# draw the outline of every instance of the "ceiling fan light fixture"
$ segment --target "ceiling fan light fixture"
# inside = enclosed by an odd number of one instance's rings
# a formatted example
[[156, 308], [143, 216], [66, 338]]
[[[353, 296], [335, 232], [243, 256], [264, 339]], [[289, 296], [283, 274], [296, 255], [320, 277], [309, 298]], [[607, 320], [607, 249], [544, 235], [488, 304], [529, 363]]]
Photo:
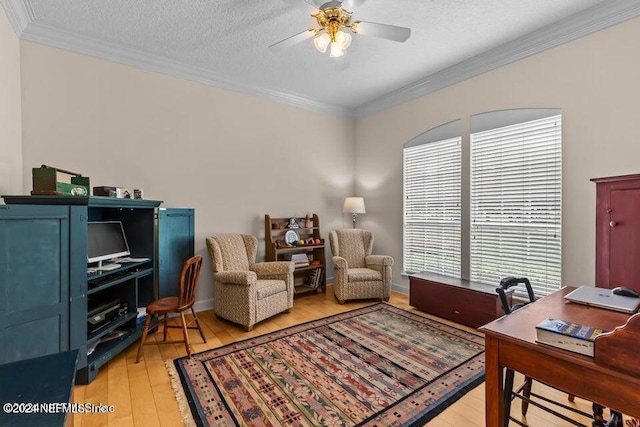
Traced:
[[[352, 20], [352, 12], [368, 0], [330, 0], [319, 6], [315, 6], [311, 0], [282, 0], [307, 12], [316, 20], [317, 27], [302, 32], [274, 44], [268, 47], [275, 50], [291, 46], [312, 38], [314, 46], [319, 52], [324, 53], [330, 48], [330, 57], [337, 58], [344, 56], [352, 41], [352, 34], [359, 34], [381, 38], [403, 43], [411, 36], [411, 29], [409, 28], [372, 22]], [[343, 64], [346, 61], [337, 61]], [[314, 0], [315, 4], [320, 2]]]
[[321, 35], [317, 37], [313, 40], [314, 45], [318, 51], [322, 53], [326, 52], [327, 48], [331, 42], [331, 40], [329, 34], [325, 32]]

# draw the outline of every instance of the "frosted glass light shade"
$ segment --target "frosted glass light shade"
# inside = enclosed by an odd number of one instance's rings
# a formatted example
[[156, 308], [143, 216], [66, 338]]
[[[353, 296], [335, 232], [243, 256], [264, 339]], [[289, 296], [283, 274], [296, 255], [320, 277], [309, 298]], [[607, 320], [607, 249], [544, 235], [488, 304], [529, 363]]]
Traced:
[[338, 31], [336, 35], [336, 41], [344, 51], [345, 50], [350, 46], [352, 40], [352, 36], [349, 34], [342, 31]]
[[316, 37], [313, 41], [314, 45], [318, 51], [322, 53], [326, 52], [327, 48], [331, 42], [330, 36], [326, 33], [325, 33], [320, 36]]
[[343, 211], [345, 213], [351, 213], [362, 214], [366, 213], [364, 201], [363, 197], [347, 197], [344, 202]]
[[343, 49], [340, 46], [338, 42], [332, 42], [330, 46], [331, 46], [330, 53], [330, 57], [334, 58], [343, 56], [345, 53]]

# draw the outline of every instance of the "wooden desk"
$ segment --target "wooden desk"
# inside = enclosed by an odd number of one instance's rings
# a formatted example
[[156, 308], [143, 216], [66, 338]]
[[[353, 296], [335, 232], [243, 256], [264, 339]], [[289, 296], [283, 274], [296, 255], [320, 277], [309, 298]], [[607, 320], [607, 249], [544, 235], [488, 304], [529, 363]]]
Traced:
[[[563, 297], [575, 287], [566, 287], [523, 308], [483, 326], [479, 330], [485, 334], [486, 356], [485, 374], [486, 382], [486, 427], [496, 427], [502, 425], [504, 401], [503, 386], [503, 368], [509, 368], [542, 382], [592, 402], [596, 402], [631, 416], [640, 417], [640, 375], [596, 364], [593, 358], [575, 353], [536, 343], [536, 324], [547, 318], [555, 318], [579, 324], [602, 328], [609, 331], [625, 324], [629, 317], [627, 314], [566, 302]], [[637, 341], [630, 341], [631, 345], [638, 346]]]

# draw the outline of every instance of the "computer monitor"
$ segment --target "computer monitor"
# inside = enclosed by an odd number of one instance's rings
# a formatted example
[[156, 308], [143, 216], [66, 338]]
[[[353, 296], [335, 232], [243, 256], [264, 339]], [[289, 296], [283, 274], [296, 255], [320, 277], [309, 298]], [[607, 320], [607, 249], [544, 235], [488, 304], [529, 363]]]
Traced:
[[130, 252], [122, 225], [121, 221], [103, 221], [99, 222], [88, 222], [88, 229], [87, 254], [88, 263], [98, 262], [101, 267], [102, 261], [120, 257], [130, 256]]

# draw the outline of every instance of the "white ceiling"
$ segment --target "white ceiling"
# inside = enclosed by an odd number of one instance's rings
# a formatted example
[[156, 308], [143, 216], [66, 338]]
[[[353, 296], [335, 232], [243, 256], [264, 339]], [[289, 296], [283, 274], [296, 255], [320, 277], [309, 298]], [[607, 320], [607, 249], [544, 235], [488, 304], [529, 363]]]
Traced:
[[0, 0], [21, 38], [69, 49], [245, 92], [268, 96], [309, 108], [357, 115], [381, 109], [428, 91], [440, 88], [520, 58], [617, 23], [640, 14], [640, 2], [633, 0], [370, 0], [354, 13], [354, 19], [410, 27], [413, 33], [407, 42], [401, 43], [356, 34], [348, 51], [351, 66], [342, 72], [331, 66], [331, 58], [316, 51], [310, 39], [283, 52], [272, 52], [267, 46], [315, 25], [311, 17], [279, 0]]

